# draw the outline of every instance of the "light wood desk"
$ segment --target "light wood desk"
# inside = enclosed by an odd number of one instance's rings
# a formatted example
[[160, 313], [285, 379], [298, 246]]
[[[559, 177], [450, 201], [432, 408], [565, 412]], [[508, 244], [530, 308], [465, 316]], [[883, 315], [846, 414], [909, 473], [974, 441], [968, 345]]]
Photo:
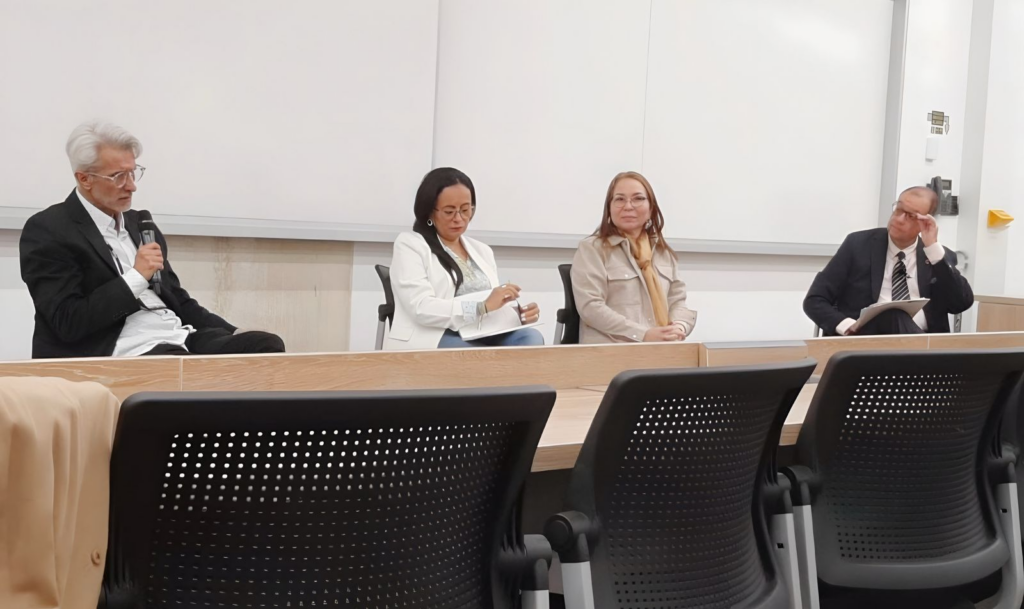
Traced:
[[[687, 368], [702, 365], [731, 365], [793, 361], [809, 356], [817, 359], [819, 375], [833, 353], [849, 350], [930, 349], [1024, 347], [1024, 332], [930, 335], [894, 337], [835, 337], [767, 343], [706, 343], [568, 346], [504, 349], [438, 350], [434, 351], [172, 357], [114, 359], [110, 358], [0, 362], [0, 376], [54, 376], [76, 381], [94, 380], [109, 387], [120, 400], [140, 391], [270, 391], [400, 389], [538, 384], [551, 385], [559, 394], [536, 455], [533, 471], [548, 471], [572, 467], [609, 383], [621, 371], [638, 368]], [[784, 427], [781, 445], [794, 444], [815, 388], [808, 385], [798, 399]]]

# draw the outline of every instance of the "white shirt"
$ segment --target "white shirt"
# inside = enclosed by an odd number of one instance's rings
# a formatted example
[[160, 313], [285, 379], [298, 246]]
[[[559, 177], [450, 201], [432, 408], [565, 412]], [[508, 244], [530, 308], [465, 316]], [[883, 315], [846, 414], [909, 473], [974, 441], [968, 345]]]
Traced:
[[[879, 297], [876, 304], [892, 302], [892, 275], [900, 250], [889, 237], [885, 267]], [[904, 263], [907, 275], [907, 283], [910, 299], [917, 299], [921, 297], [918, 282], [916, 249], [918, 241], [916, 239], [911, 245], [901, 251], [905, 253]], [[925, 257], [934, 265], [943, 260], [945, 253], [944, 247], [938, 242], [924, 248]], [[837, 325], [836, 331], [841, 337], [856, 322], [852, 318], [846, 318]], [[923, 308], [912, 318], [922, 330], [927, 331], [927, 321]]]
[[116, 266], [129, 289], [150, 310], [142, 309], [126, 318], [112, 355], [118, 357], [142, 355], [160, 344], [169, 344], [184, 347], [185, 340], [194, 329], [190, 326], [182, 325], [181, 321], [149, 287], [149, 283], [133, 266], [138, 251], [124, 225], [122, 213], [113, 218], [92, 204], [76, 189], [77, 196], [94, 222], [110, 250]]

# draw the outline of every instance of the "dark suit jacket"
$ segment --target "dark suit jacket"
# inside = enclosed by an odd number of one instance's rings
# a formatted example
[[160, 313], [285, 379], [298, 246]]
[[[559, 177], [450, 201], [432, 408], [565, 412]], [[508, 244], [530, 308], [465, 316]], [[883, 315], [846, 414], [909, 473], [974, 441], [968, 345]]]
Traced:
[[[141, 305], [118, 272], [111, 252], [93, 220], [76, 194], [73, 190], [65, 202], [54, 205], [32, 216], [23, 229], [20, 241], [20, 259], [22, 279], [27, 285], [34, 301], [35, 319], [33, 358], [110, 356], [127, 317], [140, 310]], [[167, 246], [164, 236], [157, 230], [156, 238], [162, 249], [165, 259], [160, 297], [183, 322], [198, 329], [221, 328], [233, 332], [236, 328], [202, 307], [183, 289], [167, 258]], [[138, 247], [141, 241], [137, 211], [129, 210], [123, 214], [125, 227]]]
[[[846, 318], [858, 319], [861, 309], [877, 302], [882, 285], [889, 241], [886, 227], [856, 232], [848, 235], [835, 255], [814, 280], [804, 300], [804, 312], [828, 335], [835, 335], [836, 326]], [[965, 278], [956, 270], [956, 255], [947, 248], [943, 260], [933, 266], [927, 259], [920, 239], [917, 245], [917, 282], [921, 297], [931, 299], [924, 309], [929, 332], [949, 332], [948, 315], [963, 312], [972, 306], [974, 299], [973, 291]]]

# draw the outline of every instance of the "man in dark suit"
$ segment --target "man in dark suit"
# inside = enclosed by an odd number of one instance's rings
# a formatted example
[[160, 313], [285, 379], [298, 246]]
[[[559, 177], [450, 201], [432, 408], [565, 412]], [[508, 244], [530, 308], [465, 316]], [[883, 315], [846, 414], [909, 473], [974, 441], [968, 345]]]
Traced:
[[[970, 285], [956, 268], [956, 255], [938, 242], [938, 227], [932, 215], [939, 205], [936, 193], [926, 187], [914, 187], [903, 192], [895, 204], [887, 227], [861, 231], [848, 235], [833, 258], [814, 280], [804, 300], [804, 312], [828, 335], [902, 334], [928, 332], [949, 332], [948, 315], [963, 312], [972, 306], [974, 298]], [[856, 330], [852, 329], [863, 308], [874, 304], [918, 298], [931, 299], [915, 317], [898, 310], [883, 313]]]
[[[146, 170], [135, 163], [142, 145], [124, 129], [105, 123], [85, 123], [74, 130], [66, 146], [78, 186], [65, 200], [32, 216], [23, 229], [20, 242], [21, 274], [33, 298], [35, 310], [34, 358], [182, 354], [281, 352], [285, 346], [278, 336], [263, 332], [243, 332], [204, 308], [185, 291], [166, 258], [167, 245], [163, 235], [157, 229], [154, 243], [142, 244], [138, 212], [130, 209], [137, 182]], [[151, 282], [158, 270], [162, 274], [158, 295]]]

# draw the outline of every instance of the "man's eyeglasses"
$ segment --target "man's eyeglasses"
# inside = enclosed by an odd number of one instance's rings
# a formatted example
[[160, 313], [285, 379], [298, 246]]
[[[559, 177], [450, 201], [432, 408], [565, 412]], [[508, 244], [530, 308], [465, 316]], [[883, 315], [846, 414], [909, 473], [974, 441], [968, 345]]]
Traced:
[[112, 181], [115, 186], [119, 188], [124, 187], [129, 179], [134, 183], [140, 182], [144, 175], [146, 168], [138, 164], [134, 170], [127, 170], [118, 172], [109, 176], [93, 173], [87, 173], [87, 175], [105, 179]]
[[448, 207], [441, 209], [435, 209], [435, 211], [439, 212], [444, 219], [449, 221], [455, 218], [456, 213], [460, 214], [467, 222], [472, 219], [475, 213], [475, 206], [471, 206], [467, 205], [460, 208]]
[[911, 211], [904, 208], [901, 202], [897, 201], [892, 206], [892, 210], [894, 215], [897, 217], [903, 216], [906, 220], [917, 220], [918, 216], [917, 212]]

